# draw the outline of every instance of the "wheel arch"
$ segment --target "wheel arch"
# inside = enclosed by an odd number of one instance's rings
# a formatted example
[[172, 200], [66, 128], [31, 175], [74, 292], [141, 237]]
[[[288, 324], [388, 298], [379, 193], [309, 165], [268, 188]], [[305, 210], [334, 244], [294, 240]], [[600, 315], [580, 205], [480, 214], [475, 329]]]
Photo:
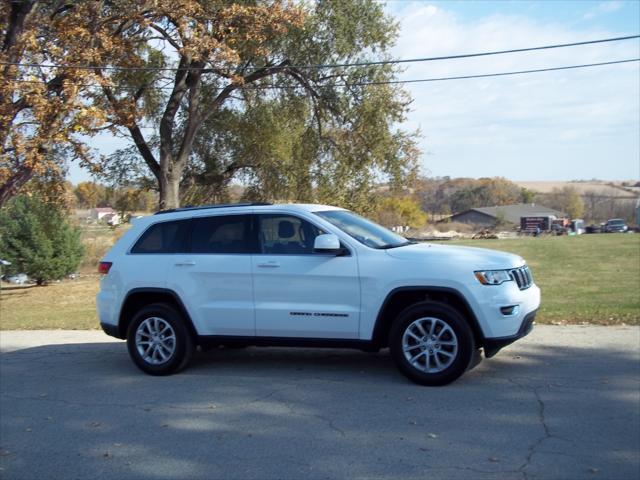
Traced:
[[173, 290], [160, 288], [135, 288], [127, 293], [120, 312], [118, 324], [118, 333], [120, 338], [126, 339], [128, 327], [134, 316], [142, 307], [156, 303], [165, 303], [174, 307], [183, 317], [185, 321], [185, 325], [195, 342], [198, 336], [190, 316], [179, 296]]
[[476, 316], [463, 294], [455, 289], [447, 287], [413, 286], [397, 287], [389, 292], [383, 303], [377, 316], [372, 338], [372, 343], [382, 348], [388, 346], [388, 338], [392, 323], [401, 311], [414, 304], [425, 301], [430, 301], [443, 303], [456, 309], [468, 323], [473, 333], [474, 339], [478, 347], [483, 346], [484, 342], [484, 337]]

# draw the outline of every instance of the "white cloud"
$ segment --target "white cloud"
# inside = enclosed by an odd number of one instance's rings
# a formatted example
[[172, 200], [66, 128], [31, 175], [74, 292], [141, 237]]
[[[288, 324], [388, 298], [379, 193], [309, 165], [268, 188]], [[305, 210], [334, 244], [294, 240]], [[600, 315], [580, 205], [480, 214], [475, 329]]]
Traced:
[[[406, 85], [414, 99], [407, 127], [420, 127], [424, 135], [423, 150], [433, 154], [424, 157], [425, 170], [437, 175], [466, 176], [502, 175], [515, 179], [640, 178], [640, 67], [638, 63], [515, 76]], [[493, 15], [465, 23], [446, 9], [412, 2], [400, 9], [401, 35], [393, 53], [400, 58], [416, 58], [565, 43], [616, 36], [616, 32], [592, 29], [578, 29], [554, 23], [545, 23], [520, 15]], [[427, 78], [511, 71], [600, 62], [640, 57], [640, 46], [637, 40], [568, 48], [476, 58], [407, 64], [401, 79]], [[609, 2], [603, 8], [617, 8]]]
[[623, 5], [621, 1], [615, 0], [602, 2], [587, 11], [583, 16], [583, 20], [589, 20], [604, 14], [612, 13], [621, 9]]

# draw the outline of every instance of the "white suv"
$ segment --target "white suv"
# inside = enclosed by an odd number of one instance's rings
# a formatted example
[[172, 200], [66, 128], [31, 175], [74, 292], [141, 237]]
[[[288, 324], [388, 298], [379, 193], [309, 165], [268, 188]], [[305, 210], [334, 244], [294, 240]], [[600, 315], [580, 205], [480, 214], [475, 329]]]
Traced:
[[511, 254], [482, 249], [431, 244], [417, 244], [345, 209], [320, 205], [235, 204], [170, 210], [137, 220], [99, 264], [103, 276], [97, 304], [101, 326], [108, 335], [127, 340], [129, 353], [138, 367], [149, 374], [162, 375], [176, 372], [187, 364], [196, 346], [300, 346], [354, 348], [373, 352], [388, 346], [398, 368], [409, 378], [424, 385], [444, 385], [456, 379], [471, 366], [481, 347], [486, 358], [495, 355], [499, 349], [530, 333], [541, 296], [523, 259]]

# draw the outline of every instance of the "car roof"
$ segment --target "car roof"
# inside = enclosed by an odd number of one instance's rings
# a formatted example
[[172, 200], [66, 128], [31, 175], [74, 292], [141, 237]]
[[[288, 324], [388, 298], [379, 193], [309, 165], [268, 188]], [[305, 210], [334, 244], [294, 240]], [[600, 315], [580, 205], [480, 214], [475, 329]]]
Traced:
[[207, 215], [213, 213], [217, 214], [232, 213], [236, 214], [248, 211], [255, 213], [263, 211], [268, 212], [279, 211], [298, 212], [302, 213], [332, 210], [345, 210], [342, 208], [328, 205], [316, 204], [301, 204], [291, 203], [281, 204], [259, 203], [238, 203], [234, 204], [222, 204], [180, 208], [160, 211], [151, 216], [145, 217], [146, 222], [152, 223], [188, 217]]

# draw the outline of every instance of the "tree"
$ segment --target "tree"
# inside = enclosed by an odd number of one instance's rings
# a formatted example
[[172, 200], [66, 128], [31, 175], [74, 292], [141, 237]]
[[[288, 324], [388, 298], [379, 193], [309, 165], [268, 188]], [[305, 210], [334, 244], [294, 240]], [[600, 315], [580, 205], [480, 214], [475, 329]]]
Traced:
[[[113, 32], [112, 37], [119, 45], [110, 61], [113, 66], [136, 66], [157, 68], [136, 73], [98, 69], [104, 95], [94, 100], [111, 111], [111, 124], [127, 129], [137, 151], [128, 150], [110, 159], [116, 164], [131, 162], [133, 153], [142, 158], [158, 186], [160, 209], [179, 206], [181, 189], [208, 183], [226, 185], [233, 176], [243, 174], [252, 182], [247, 193], [251, 198], [310, 197], [352, 198], [353, 191], [366, 192], [376, 171], [386, 173], [398, 184], [415, 169], [415, 145], [408, 136], [394, 130], [393, 125], [405, 112], [409, 101], [398, 88], [365, 84], [392, 79], [396, 71], [389, 65], [323, 68], [308, 68], [304, 65], [355, 63], [385, 56], [396, 35], [396, 26], [378, 3], [371, 0], [322, 0], [308, 4], [293, 5], [287, 2], [261, 0], [231, 4], [210, 1], [158, 2], [151, 5], [122, 0], [118, 4], [127, 6], [126, 26]], [[159, 125], [156, 135], [145, 139], [140, 128], [144, 121]], [[222, 198], [225, 192], [210, 186], [207, 197]], [[169, 92], [155, 88], [161, 81], [170, 83]], [[363, 160], [368, 168], [359, 168]]]
[[94, 35], [92, 20], [96, 2], [39, 2], [35, 0], [4, 1], [0, 6], [0, 69], [2, 76], [0, 83], [0, 207], [31, 179], [38, 176], [52, 177], [68, 160], [75, 159], [88, 166], [92, 164], [91, 154], [78, 135], [92, 132], [102, 124], [102, 112], [82, 98], [92, 77], [91, 72], [53, 67], [34, 67], [29, 64], [84, 64], [91, 61], [100, 61], [101, 55], [91, 46]]
[[[158, 187], [160, 208], [179, 206], [180, 183], [189, 179], [195, 141], [206, 121], [226, 110], [245, 113], [258, 101], [295, 96], [306, 101], [307, 131], [313, 122], [317, 127], [316, 137], [323, 142], [310, 143], [322, 171], [343, 175], [350, 192], [331, 183], [329, 175], [315, 181], [314, 191], [351, 198], [353, 192], [365, 193], [373, 175], [384, 173], [399, 186], [403, 173], [413, 172], [416, 164], [404, 166], [394, 160], [390, 143], [403, 144], [402, 156], [416, 149], [409, 139], [390, 127], [403, 115], [387, 110], [386, 117], [378, 115], [374, 108], [386, 94], [397, 102], [402, 96], [400, 89], [371, 84], [394, 79], [395, 67], [388, 65], [341, 67], [339, 63], [358, 63], [385, 58], [398, 28], [375, 0], [326, 0], [296, 4], [283, 0], [249, 0], [233, 2], [198, 0], [141, 2], [136, 0], [57, 2], [3, 2], [0, 27], [4, 41], [1, 53], [3, 76], [0, 86], [0, 206], [35, 174], [60, 167], [71, 157], [95, 169], [101, 167], [79, 136], [107, 129], [116, 134], [127, 133]], [[266, 170], [251, 173], [256, 183], [249, 193], [260, 197]], [[369, 132], [369, 124], [384, 134], [381, 141]], [[157, 133], [146, 138], [142, 131], [150, 126]], [[367, 155], [368, 169], [356, 168]], [[331, 163], [340, 156], [340, 167]], [[65, 147], [68, 155], [58, 154]]]
[[152, 207], [153, 195], [149, 192], [144, 190], [128, 187], [130, 188], [120, 188], [114, 192], [114, 200], [113, 204], [122, 219], [128, 219], [132, 213], [139, 211], [150, 211]]
[[533, 203], [535, 200], [536, 194], [535, 192], [524, 187], [522, 187], [521, 190], [521, 203], [528, 204]]
[[571, 218], [581, 218], [584, 213], [584, 203], [580, 194], [576, 188], [570, 186], [566, 186], [561, 188], [553, 188], [550, 193], [542, 195], [541, 198], [545, 204], [547, 206], [566, 213]]
[[93, 182], [79, 182], [74, 191], [74, 192], [80, 205], [86, 208], [95, 208], [103, 194], [104, 187], [101, 186]]
[[401, 226], [409, 226], [415, 228], [419, 228], [425, 225], [428, 217], [425, 212], [421, 209], [418, 201], [410, 197], [385, 197], [377, 204], [376, 218], [378, 222], [388, 227]]
[[8, 268], [6, 273], [25, 273], [36, 280], [39, 286], [50, 280], [60, 279], [75, 271], [79, 265], [83, 255], [83, 249], [80, 238], [80, 229], [71, 225], [66, 211], [46, 203], [36, 196], [19, 196], [12, 199], [0, 214], [0, 257], [9, 260], [12, 264]]
[[[233, 92], [264, 78], [280, 73], [296, 76], [296, 70], [289, 67], [289, 59], [279, 59], [282, 41], [280, 37], [294, 28], [302, 26], [303, 10], [284, 1], [264, 1], [232, 3], [200, 0], [141, 2], [134, 0], [116, 0], [102, 7], [98, 24], [101, 34], [96, 36], [103, 50], [112, 44], [110, 65], [127, 67], [149, 67], [158, 69], [133, 71], [96, 68], [103, 94], [101, 98], [96, 97], [94, 102], [110, 109], [112, 125], [125, 128], [158, 183], [161, 208], [179, 207], [179, 184], [191, 153], [194, 140], [204, 121], [230, 98]], [[142, 134], [141, 123], [145, 118], [158, 122], [159, 149], [156, 153]], [[168, 95], [153, 85], [163, 81], [172, 84]], [[184, 118], [183, 129], [178, 129], [177, 118]], [[177, 58], [173, 69], [168, 65]]]
[[525, 193], [514, 183], [502, 177], [474, 179], [468, 178], [454, 178], [444, 177], [431, 179], [424, 178], [419, 181], [417, 187], [417, 195], [420, 199], [424, 210], [433, 213], [442, 213], [446, 211], [461, 212], [471, 208], [514, 204], [522, 202], [525, 198]]

